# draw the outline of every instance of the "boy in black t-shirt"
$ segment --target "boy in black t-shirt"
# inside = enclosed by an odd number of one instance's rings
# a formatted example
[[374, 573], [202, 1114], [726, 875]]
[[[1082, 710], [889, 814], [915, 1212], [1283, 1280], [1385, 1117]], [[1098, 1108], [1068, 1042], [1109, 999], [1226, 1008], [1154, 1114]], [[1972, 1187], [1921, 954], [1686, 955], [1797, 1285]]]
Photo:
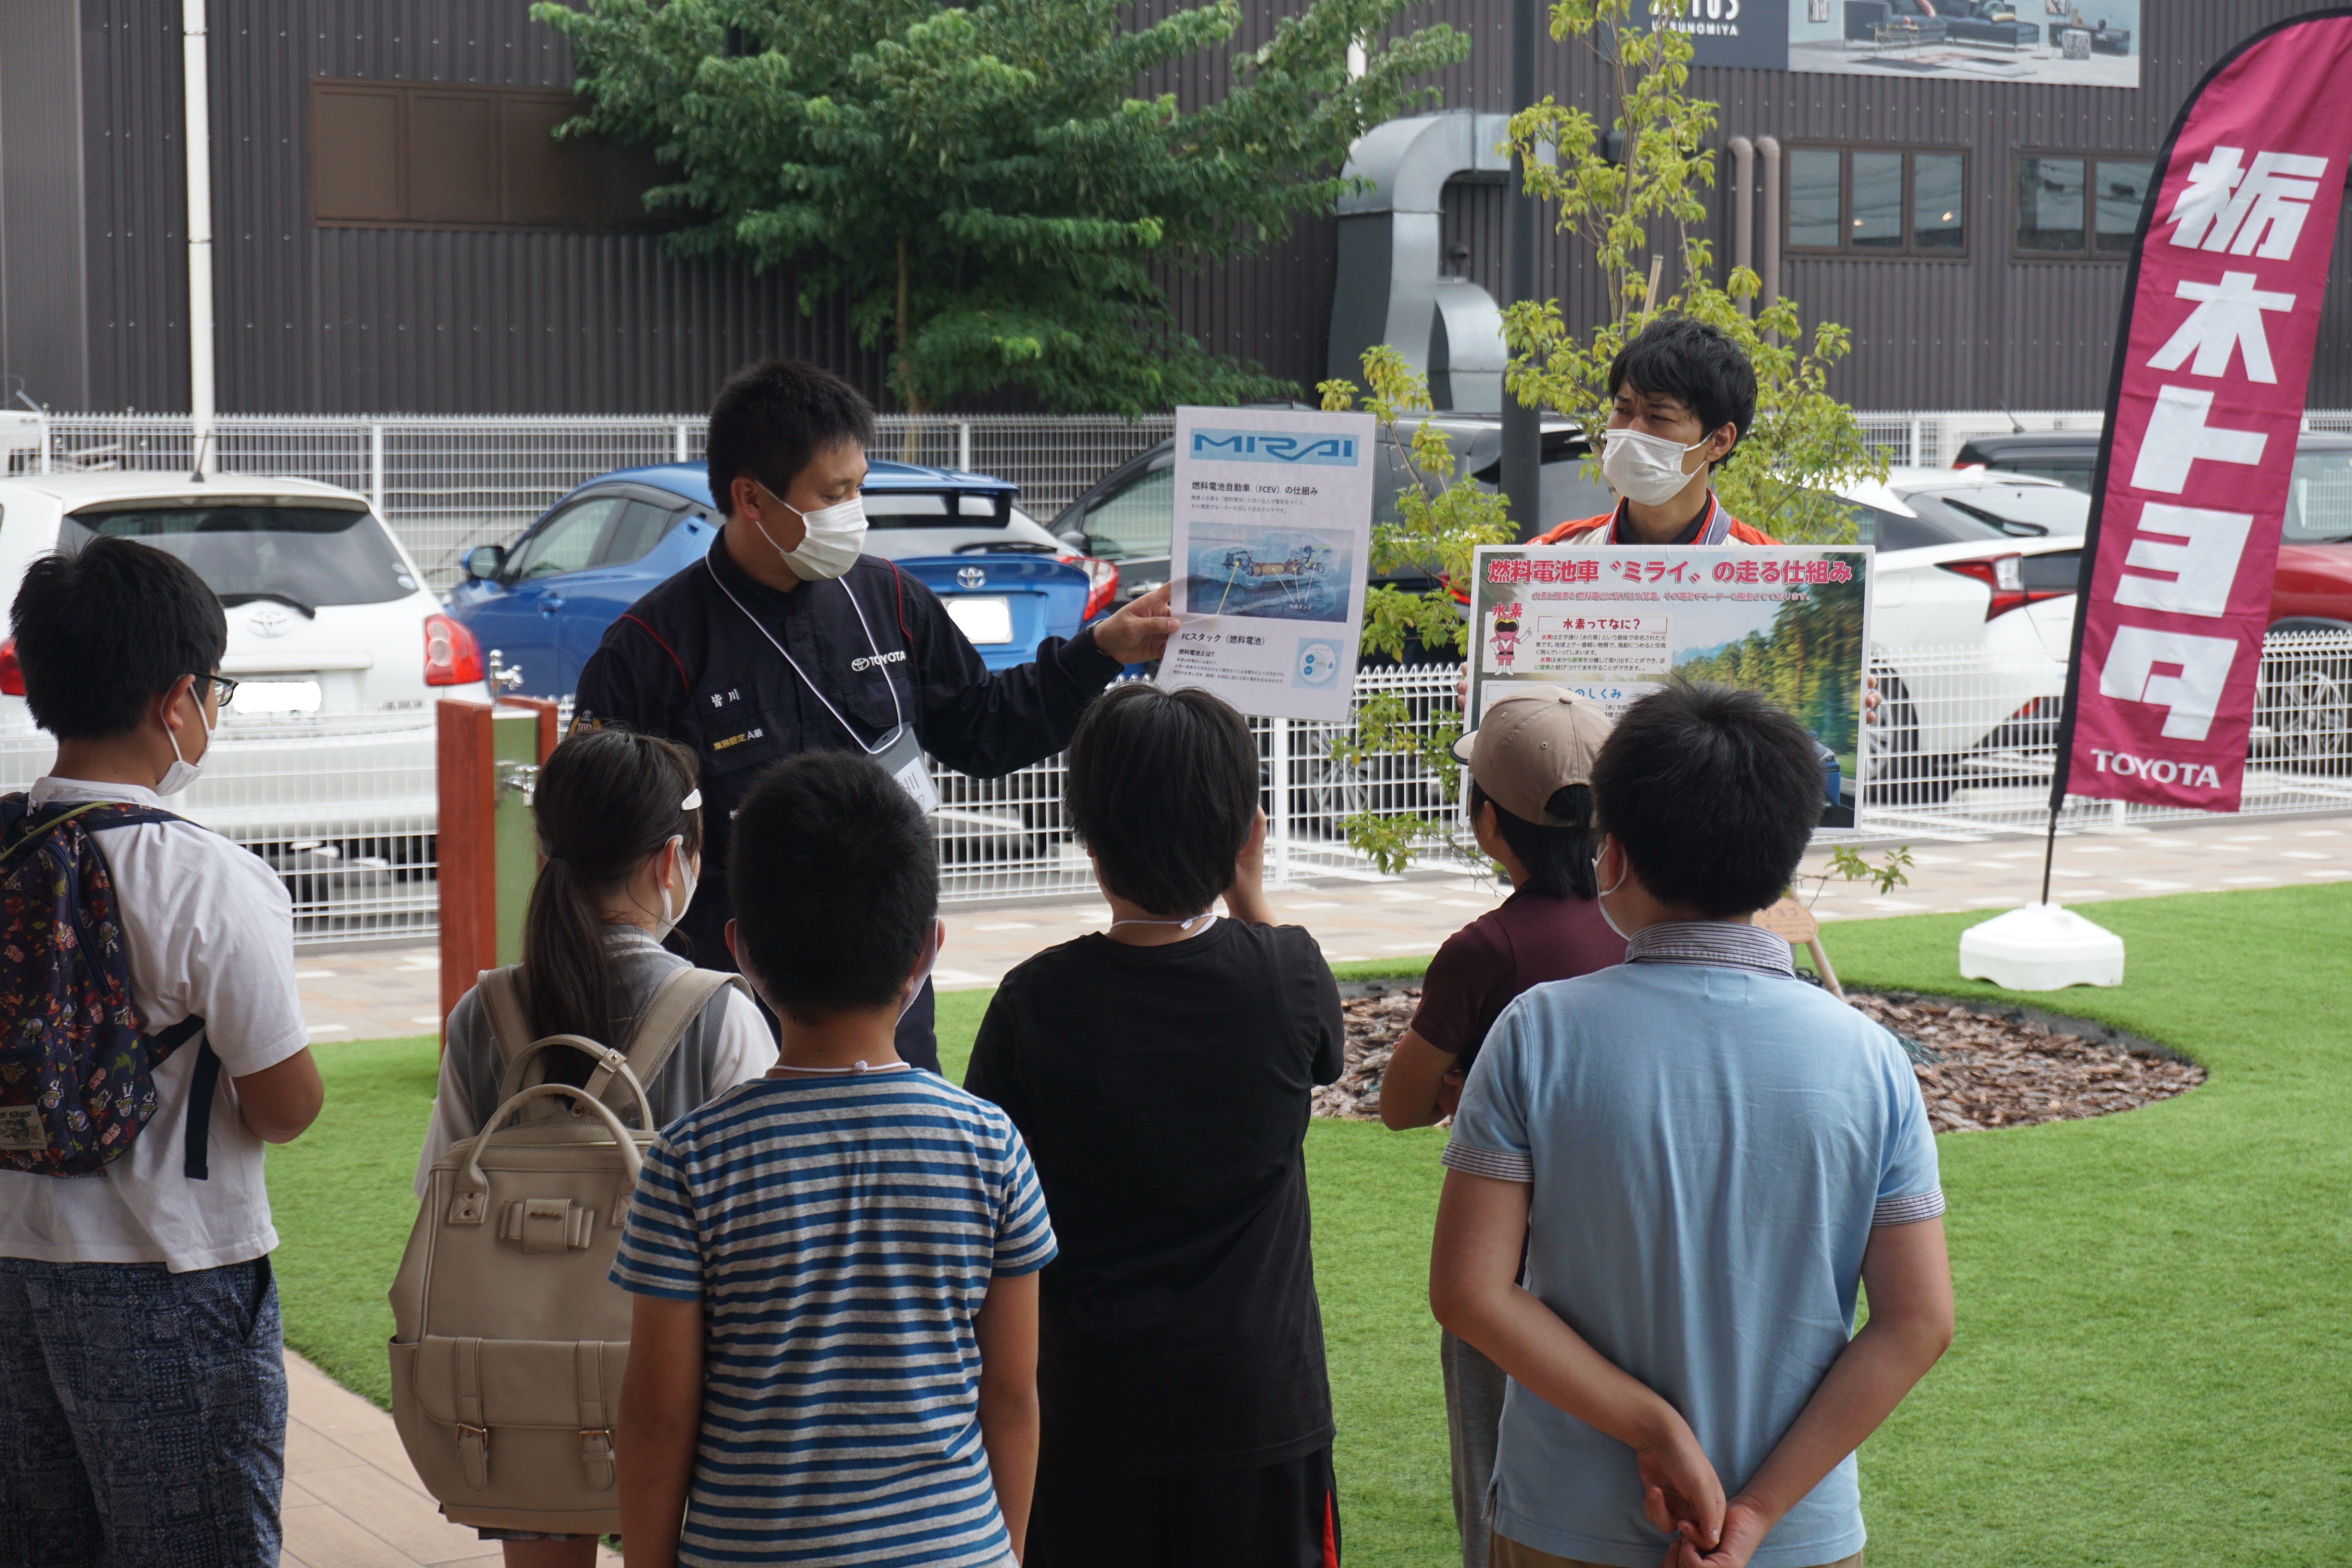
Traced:
[[1312, 1088], [1341, 1073], [1344, 1029], [1337, 986], [1315, 941], [1302, 928], [1273, 925], [1263, 894], [1257, 748], [1241, 714], [1211, 694], [1135, 684], [1113, 690], [1087, 710], [1068, 751], [1067, 805], [1114, 916], [1107, 930], [1045, 951], [1012, 971], [997, 992], [977, 1037], [965, 1087], [1004, 1108], [1030, 1147], [1062, 1249], [1042, 1275], [1038, 1384], [1044, 1425], [1026, 1568], [1118, 1563], [1124, 1568], [1327, 1568], [1339, 1562], [1330, 1404], [1313, 1272], [1303, 1146]]

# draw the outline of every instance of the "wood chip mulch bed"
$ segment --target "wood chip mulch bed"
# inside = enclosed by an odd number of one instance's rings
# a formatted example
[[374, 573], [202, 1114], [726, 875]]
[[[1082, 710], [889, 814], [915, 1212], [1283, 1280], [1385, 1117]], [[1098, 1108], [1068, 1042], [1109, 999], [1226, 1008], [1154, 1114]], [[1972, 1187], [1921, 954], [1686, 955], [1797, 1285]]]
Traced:
[[[1848, 1001], [1901, 1038], [1912, 1056], [1934, 1131], [1966, 1131], [2113, 1114], [2184, 1093], [2205, 1081], [2205, 1070], [2155, 1044], [2102, 1026], [2011, 1007], [1918, 996], [1854, 992]], [[1347, 1066], [1339, 1081], [1314, 1091], [1315, 1115], [1347, 1120], [1374, 1120], [1379, 1084], [1395, 1041], [1408, 1026], [1419, 999], [1418, 988], [1369, 986], [1346, 999]]]

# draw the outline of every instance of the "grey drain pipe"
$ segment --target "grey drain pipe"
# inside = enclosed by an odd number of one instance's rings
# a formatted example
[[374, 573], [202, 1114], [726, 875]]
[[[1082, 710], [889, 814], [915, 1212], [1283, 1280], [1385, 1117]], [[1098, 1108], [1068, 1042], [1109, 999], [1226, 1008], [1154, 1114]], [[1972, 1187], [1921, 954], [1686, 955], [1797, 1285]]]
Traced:
[[1763, 284], [1759, 299], [1769, 307], [1781, 293], [1780, 258], [1782, 202], [1781, 194], [1781, 145], [1774, 136], [1757, 138], [1756, 145], [1762, 157], [1763, 263], [1760, 272]]
[[[1753, 268], [1753, 221], [1752, 200], [1755, 154], [1754, 144], [1745, 136], [1733, 136], [1727, 143], [1734, 161], [1733, 199], [1734, 221], [1733, 267]], [[1742, 300], [1739, 307], [1744, 316], [1753, 316], [1753, 300]]]

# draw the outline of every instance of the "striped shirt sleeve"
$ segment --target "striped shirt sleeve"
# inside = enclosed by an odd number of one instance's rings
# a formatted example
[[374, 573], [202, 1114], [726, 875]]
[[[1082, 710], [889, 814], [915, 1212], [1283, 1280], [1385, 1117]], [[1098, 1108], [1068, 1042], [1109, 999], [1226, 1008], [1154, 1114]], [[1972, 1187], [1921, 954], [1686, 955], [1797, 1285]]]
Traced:
[[1915, 1224], [1939, 1217], [1945, 1211], [1937, 1155], [1919, 1083], [1897, 1041], [1882, 1032], [1882, 1057], [1890, 1107], [1872, 1219], [1873, 1226]]
[[632, 1293], [684, 1300], [699, 1300], [703, 1294], [703, 1252], [683, 1163], [667, 1137], [657, 1138], [646, 1152], [610, 1277], [613, 1283]]
[[1874, 1206], [1872, 1223], [1874, 1227], [1917, 1223], [1941, 1216], [1947, 1209], [1944, 1195], [1939, 1189], [1906, 1196], [1881, 1198]]
[[1041, 1270], [1059, 1251], [1040, 1184], [1024, 1141], [1007, 1116], [997, 1114], [1003, 1140], [1003, 1190], [1000, 1197], [992, 1274], [995, 1277], [1019, 1276]]
[[1507, 1006], [1490, 1031], [1472, 1066], [1441, 1161], [1447, 1168], [1497, 1180], [1528, 1183], [1534, 1181], [1531, 1144], [1527, 1129], [1526, 1089], [1518, 1046], [1525, 1014], [1524, 997]]

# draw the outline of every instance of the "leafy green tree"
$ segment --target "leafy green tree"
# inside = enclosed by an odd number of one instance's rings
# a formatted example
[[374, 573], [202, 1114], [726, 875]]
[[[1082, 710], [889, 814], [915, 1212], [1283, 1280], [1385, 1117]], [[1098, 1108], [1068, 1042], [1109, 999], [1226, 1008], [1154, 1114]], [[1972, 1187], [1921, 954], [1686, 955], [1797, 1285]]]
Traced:
[[1412, 79], [1466, 56], [1468, 39], [1441, 25], [1370, 48], [1361, 76], [1349, 74], [1349, 46], [1384, 35], [1407, 0], [1316, 0], [1259, 47], [1234, 57], [1230, 88], [1216, 102], [1185, 112], [1171, 95], [1133, 97], [1140, 75], [1223, 44], [1241, 23], [1239, 0], [1223, 0], [1134, 28], [1124, 0], [982, 0], [952, 8], [921, 0], [587, 0], [533, 5], [533, 16], [572, 39], [590, 110], [565, 129], [650, 146], [679, 176], [647, 197], [688, 217], [669, 243], [678, 254], [736, 254], [757, 267], [795, 266], [803, 311], [839, 298], [866, 345], [889, 344], [893, 388], [909, 411], [1011, 382], [1060, 411], [1146, 412], [1296, 392], [1250, 366], [1210, 354], [1177, 330], [1161, 277], [1244, 253], [1286, 235], [1296, 214], [1326, 210], [1347, 187], [1337, 173], [1352, 141], [1370, 127], [1435, 98]]
[[[1558, 0], [1551, 14], [1551, 36], [1592, 51], [1613, 80], [1615, 110], [1608, 132], [1588, 109], [1548, 99], [1512, 118], [1511, 142], [1526, 161], [1528, 191], [1557, 207], [1559, 229], [1582, 242], [1605, 281], [1612, 312], [1580, 339], [1570, 332], [1558, 301], [1516, 303], [1506, 311], [1507, 335], [1514, 355], [1507, 384], [1523, 401], [1558, 411], [1592, 430], [1605, 426], [1610, 408], [1606, 371], [1614, 355], [1658, 313], [1679, 312], [1723, 329], [1748, 353], [1757, 373], [1759, 395], [1754, 424], [1714, 481], [1731, 513], [1791, 542], [1842, 542], [1854, 537], [1850, 511], [1829, 490], [1859, 476], [1885, 477], [1885, 458], [1869, 448], [1851, 409], [1827, 391], [1830, 369], [1851, 351], [1851, 333], [1834, 322], [1817, 322], [1807, 341], [1797, 302], [1782, 295], [1762, 300], [1762, 279], [1745, 266], [1716, 283], [1711, 244], [1695, 232], [1707, 217], [1704, 195], [1716, 182], [1716, 155], [1706, 143], [1717, 126], [1716, 105], [1686, 92], [1693, 42], [1676, 30], [1647, 29], [1630, 20], [1633, 0]], [[1650, 0], [1654, 16], [1680, 13], [1684, 0]], [[1664, 280], [1660, 236], [1675, 253], [1672, 286]], [[1535, 154], [1547, 142], [1558, 152], [1549, 164]]]

